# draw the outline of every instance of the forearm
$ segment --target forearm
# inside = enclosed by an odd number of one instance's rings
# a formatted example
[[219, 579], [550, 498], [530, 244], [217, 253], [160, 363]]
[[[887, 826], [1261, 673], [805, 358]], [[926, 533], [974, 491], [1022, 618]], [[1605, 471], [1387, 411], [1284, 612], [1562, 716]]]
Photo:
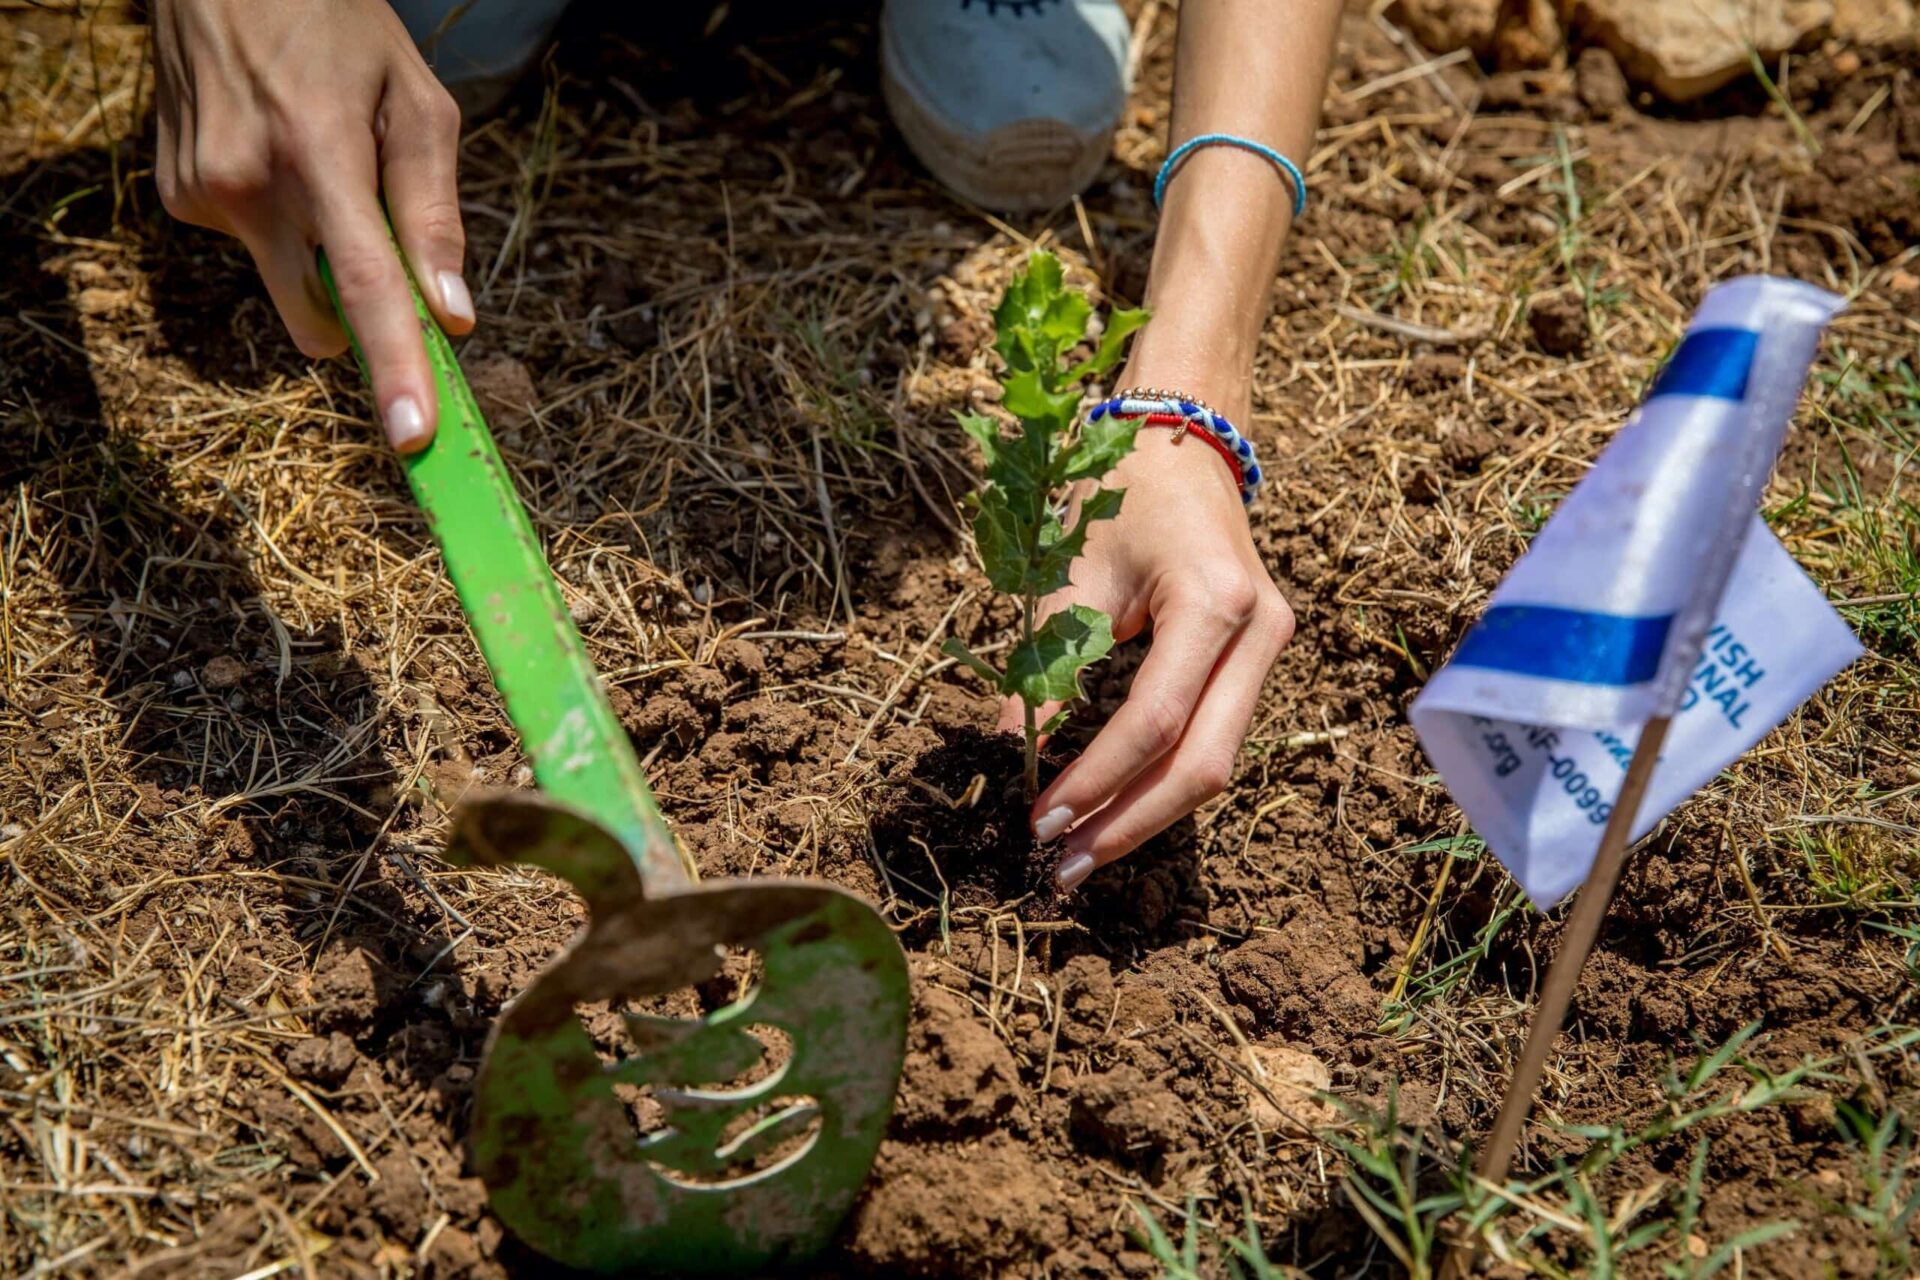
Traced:
[[[1208, 145], [1188, 155], [1167, 191], [1146, 292], [1155, 320], [1141, 334], [1129, 368], [1139, 380], [1171, 383], [1214, 401], [1227, 414], [1245, 413], [1254, 351], [1267, 315], [1269, 294], [1291, 219], [1292, 188], [1268, 160], [1239, 148]], [[1317, 125], [1340, 11], [1339, 0], [1185, 0], [1180, 16], [1169, 147], [1202, 133], [1229, 133], [1264, 142], [1304, 167]]]

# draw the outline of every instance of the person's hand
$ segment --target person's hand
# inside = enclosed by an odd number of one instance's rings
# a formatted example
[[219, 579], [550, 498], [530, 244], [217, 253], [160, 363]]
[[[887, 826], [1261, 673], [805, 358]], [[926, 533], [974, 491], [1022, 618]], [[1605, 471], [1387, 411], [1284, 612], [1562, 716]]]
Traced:
[[[1196, 437], [1175, 442], [1170, 430], [1142, 427], [1132, 452], [1102, 483], [1126, 491], [1120, 515], [1094, 526], [1068, 589], [1047, 600], [1043, 613], [1081, 602], [1109, 614], [1117, 642], [1130, 639], [1152, 622], [1152, 642], [1123, 704], [1084, 752], [1039, 795], [1032, 811], [1035, 834], [1046, 841], [1066, 832], [1065, 851], [1056, 873], [1063, 888], [1073, 889], [1093, 870], [1124, 855], [1226, 788], [1270, 666], [1294, 632], [1294, 616], [1259, 559], [1231, 472], [1219, 455]], [[1001, 728], [1019, 730], [1024, 714], [1018, 699], [1009, 699], [1002, 709]], [[1038, 713], [1042, 722], [1058, 708], [1049, 705]]]
[[391, 247], [380, 201], [383, 189], [395, 236], [435, 317], [449, 333], [465, 333], [474, 326], [474, 306], [462, 276], [464, 239], [455, 186], [460, 112], [418, 54], [400, 20], [383, 0], [157, 0], [153, 18], [157, 73], [157, 183], [164, 206], [177, 218], [238, 236], [252, 256], [291, 337], [309, 357], [336, 356], [348, 346], [316, 272], [315, 247], [324, 247], [344, 310], [362, 346], [387, 435], [396, 449], [415, 452], [429, 442], [437, 419], [434, 383], [403, 266]]

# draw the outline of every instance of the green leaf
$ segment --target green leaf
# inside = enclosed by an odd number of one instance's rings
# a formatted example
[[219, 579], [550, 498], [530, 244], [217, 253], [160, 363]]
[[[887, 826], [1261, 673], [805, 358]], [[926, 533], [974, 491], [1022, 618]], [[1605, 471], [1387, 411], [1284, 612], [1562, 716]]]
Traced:
[[1007, 690], [1020, 696], [1031, 707], [1053, 700], [1067, 701], [1080, 697], [1079, 672], [1111, 651], [1113, 642], [1110, 619], [1099, 611], [1083, 605], [1073, 605], [1047, 619], [1031, 639], [1016, 646], [1009, 658], [1006, 680]]
[[1080, 293], [1065, 288], [1059, 259], [1043, 251], [1031, 255], [1027, 269], [1016, 276], [995, 311], [996, 348], [1012, 373], [1033, 373], [1049, 392], [1061, 386], [1060, 354], [1081, 341], [1091, 315], [1091, 304]]
[[1038, 729], [1041, 734], [1050, 735], [1058, 731], [1071, 718], [1072, 712], [1071, 707], [1063, 707], [1045, 721]]
[[1081, 504], [1077, 520], [1071, 532], [1061, 533], [1057, 524], [1043, 531], [1029, 578], [1032, 590], [1042, 596], [1070, 586], [1070, 563], [1083, 552], [1086, 538], [1094, 521], [1112, 518], [1120, 512], [1125, 490], [1100, 488], [1088, 494]]
[[1049, 309], [1062, 291], [1062, 270], [1057, 258], [1047, 252], [1036, 252], [1030, 258], [1027, 270], [1016, 275], [995, 311], [996, 349], [1010, 369], [1031, 371], [1054, 362], [1054, 353], [1042, 350]]
[[1064, 483], [1085, 479], [1097, 479], [1106, 474], [1133, 448], [1140, 423], [1138, 419], [1122, 419], [1109, 414], [1098, 420], [1085, 423], [1077, 442], [1062, 454], [1060, 480]]
[[1024, 535], [1025, 527], [1008, 504], [1006, 493], [997, 486], [989, 485], [976, 496], [976, 512], [973, 527], [976, 542], [987, 577], [995, 590], [1018, 595], [1024, 591], [1029, 568]]
[[1070, 370], [1066, 376], [1067, 383], [1077, 383], [1105, 373], [1114, 367], [1120, 360], [1127, 338], [1147, 323], [1150, 313], [1144, 309], [1120, 309], [1111, 313], [1092, 357]]
[[977, 414], [956, 414], [961, 426], [981, 447], [989, 480], [1004, 489], [1009, 507], [1030, 523], [1037, 518], [1049, 486], [1047, 479], [1046, 443], [1044, 437], [1031, 430], [1025, 430], [1017, 437], [1004, 436], [996, 420]]
[[1003, 382], [1004, 389], [1003, 406], [1011, 413], [1028, 423], [1045, 423], [1056, 433], [1063, 433], [1069, 429], [1077, 411], [1080, 397], [1077, 391], [1056, 392], [1049, 390], [1038, 372], [1028, 370], [1011, 373]]
[[1087, 299], [1077, 292], [1064, 291], [1050, 299], [1039, 326], [1041, 335], [1055, 345], [1056, 350], [1068, 348], [1081, 340], [1085, 333], [1093, 309]]
[[1001, 688], [1004, 678], [998, 671], [983, 659], [976, 655], [961, 641], [956, 637], [949, 637], [943, 643], [942, 652], [969, 667], [989, 682], [997, 689]]

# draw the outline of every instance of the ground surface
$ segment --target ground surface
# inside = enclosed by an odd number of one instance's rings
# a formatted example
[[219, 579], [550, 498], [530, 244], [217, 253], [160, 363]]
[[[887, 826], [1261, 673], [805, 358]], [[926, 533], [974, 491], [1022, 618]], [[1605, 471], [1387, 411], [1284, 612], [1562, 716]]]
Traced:
[[[1871, 653], [1664, 827], [1630, 873], [1551, 1070], [1525, 1156], [1530, 1185], [1497, 1224], [1506, 1273], [1908, 1274], [1914, 1227], [1914, 880], [1920, 852], [1920, 525], [1910, 495], [1920, 424], [1920, 82], [1910, 59], [1813, 54], [1784, 69], [1791, 120], [1756, 87], [1685, 120], [1642, 116], [1603, 75], [1488, 78], [1462, 64], [1434, 73], [1380, 20], [1349, 19], [1303, 223], [1288, 255], [1260, 367], [1253, 433], [1275, 479], [1254, 528], [1302, 623], [1272, 679], [1231, 793], [1067, 903], [1010, 903], [988, 859], [1003, 749], [974, 735], [990, 707], [937, 653], [944, 633], [990, 647], [1010, 621], [972, 567], [951, 503], [973, 480], [951, 411], [992, 394], [986, 311], [1034, 236], [1119, 301], [1138, 297], [1152, 226], [1146, 187], [1163, 141], [1172, 15], [1147, 4], [1136, 101], [1084, 209], [1002, 224], [932, 188], [884, 122], [866, 19], [731, 10], [711, 33], [576, 30], [550, 74], [469, 135], [464, 189], [483, 326], [463, 353], [669, 816], [707, 874], [819, 873], [873, 897], [902, 928], [917, 983], [908, 1078], [869, 1192], [819, 1274], [1073, 1276], [1177, 1272], [1183, 1232], [1210, 1276], [1254, 1226], [1276, 1263], [1326, 1275], [1423, 1270], [1443, 1200], [1411, 1212], [1410, 1184], [1444, 1198], [1459, 1144], [1483, 1135], [1557, 933], [1464, 832], [1404, 721], [1405, 705], [1629, 406], [1709, 282], [1765, 268], [1849, 292], [1767, 504], [1776, 529], [1860, 631]], [[517, 779], [522, 761], [351, 370], [298, 358], [233, 244], [170, 224], [155, 205], [141, 30], [121, 17], [21, 10], [0, 7], [0, 1271], [37, 1275], [536, 1275], [461, 1168], [466, 1096], [489, 1019], [573, 932], [579, 912], [563, 885], [531, 873], [464, 873], [435, 860], [446, 822], [428, 795]], [[928, 858], [978, 861], [939, 906]], [[1097, 712], [1115, 704], [1137, 653], [1101, 674]], [[1685, 1074], [1697, 1054], [1734, 1043], [1717, 1072]], [[943, 841], [930, 786], [957, 803]]]

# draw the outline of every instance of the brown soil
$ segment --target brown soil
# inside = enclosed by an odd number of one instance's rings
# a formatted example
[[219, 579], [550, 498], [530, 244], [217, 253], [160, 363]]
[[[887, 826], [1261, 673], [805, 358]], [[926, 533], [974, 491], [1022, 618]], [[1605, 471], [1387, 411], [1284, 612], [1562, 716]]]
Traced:
[[[869, 20], [835, 13], [740, 41], [675, 30], [664, 51], [584, 37], [567, 46], [558, 180], [538, 203], [535, 240], [502, 248], [503, 219], [473, 218], [474, 262], [506, 262], [468, 351], [582, 625], [673, 826], [707, 876], [818, 874], [871, 897], [900, 928], [916, 983], [906, 1076], [870, 1187], [818, 1275], [1103, 1277], [1157, 1275], [1131, 1206], [1238, 1230], [1251, 1211], [1274, 1257], [1328, 1276], [1395, 1270], [1338, 1186], [1346, 1165], [1315, 1133], [1385, 1107], [1440, 1146], [1485, 1134], [1560, 917], [1513, 914], [1447, 993], [1411, 1001], [1401, 979], [1457, 955], [1513, 901], [1498, 866], [1434, 847], [1460, 828], [1402, 713], [1524, 542], [1523, 503], [1565, 492], [1710, 278], [1764, 265], [1822, 280], [1875, 272], [1920, 240], [1920, 80], [1897, 62], [1838, 77], [1817, 56], [1795, 65], [1794, 100], [1828, 148], [1808, 161], [1783, 119], [1649, 120], [1584, 75], [1517, 79], [1470, 118], [1471, 67], [1348, 96], [1409, 63], [1372, 22], [1349, 21], [1310, 212], [1288, 257], [1262, 363], [1254, 433], [1278, 481], [1254, 517], [1258, 544], [1300, 615], [1228, 795], [1067, 896], [1025, 829], [1017, 742], [985, 733], [993, 708], [961, 673], [924, 674], [954, 600], [950, 632], [982, 648], [1008, 632], [951, 529], [967, 466], [926, 452], [959, 405], [988, 394], [985, 316], [1021, 249], [929, 186], [882, 123]], [[473, 1074], [489, 1023], [578, 926], [573, 897], [544, 876], [457, 872], [436, 861], [448, 804], [469, 784], [522, 785], [522, 759], [389, 461], [369, 443], [350, 369], [313, 371], [289, 349], [234, 245], [161, 221], [139, 170], [151, 124], [116, 97], [99, 132], [56, 93], [57, 127], [28, 127], [20, 96], [0, 141], [0, 433], [5, 576], [5, 967], [45, 975], [0, 1027], [0, 1098], [21, 1109], [0, 1134], [0, 1265], [18, 1273], [72, 1249], [69, 1274], [225, 1277], [291, 1258], [317, 1275], [545, 1275], [491, 1217], [462, 1151]], [[1805, 811], [1915, 824], [1920, 714], [1892, 683], [1842, 685], [1666, 825], [1628, 874], [1527, 1137], [1528, 1169], [1584, 1147], [1555, 1125], [1650, 1122], [1672, 1063], [1761, 1019], [1760, 1062], [1839, 1054], [1879, 1021], [1913, 1018], [1897, 940], [1811, 894], [1784, 831]], [[1826, 1094], [1713, 1125], [1702, 1240], [1791, 1216], [1806, 1225], [1755, 1255], [1759, 1274], [1874, 1275], [1878, 1245], [1860, 1221], [1806, 1207], [1866, 1194]], [[1170, 15], [1160, 12], [1114, 160], [1086, 199], [1095, 245], [1071, 213], [1039, 223], [1110, 296], [1138, 296], [1170, 69]], [[1552, 155], [1554, 122], [1571, 122], [1593, 190], [1620, 193], [1589, 228], [1623, 297], [1594, 326], [1552, 257], [1561, 198], [1537, 183], [1495, 194]], [[469, 143], [473, 207], [511, 208], [540, 93], [535, 85]], [[1911, 354], [1914, 295], [1869, 274], [1842, 340], [1875, 368]], [[1829, 474], [1837, 444], [1868, 479], [1894, 474], [1894, 449], [1828, 422], [1784, 466], [1783, 493]], [[1638, 1149], [1606, 1174], [1604, 1199], [1685, 1177], [1697, 1132]], [[1837, 1066], [1829, 1092], [1900, 1101], [1920, 1085], [1908, 1056]], [[0, 43], [18, 68], [54, 63], [76, 20], [42, 13]], [[1454, 331], [1442, 350], [1340, 317], [1371, 309]], [[1139, 645], [1099, 670], [1088, 725], [1124, 697]], [[1416, 215], [1448, 229], [1396, 276]], [[103, 28], [113, 65], [138, 78], [137, 36]], [[831, 473], [837, 522], [820, 525], [812, 467]], [[146, 1188], [133, 1196], [62, 1192], [59, 1179]], [[65, 1174], [47, 1163], [54, 1132], [83, 1153]], [[1893, 639], [1862, 682], [1915, 660]], [[1536, 1247], [1571, 1266], [1581, 1255], [1558, 1236]]]

